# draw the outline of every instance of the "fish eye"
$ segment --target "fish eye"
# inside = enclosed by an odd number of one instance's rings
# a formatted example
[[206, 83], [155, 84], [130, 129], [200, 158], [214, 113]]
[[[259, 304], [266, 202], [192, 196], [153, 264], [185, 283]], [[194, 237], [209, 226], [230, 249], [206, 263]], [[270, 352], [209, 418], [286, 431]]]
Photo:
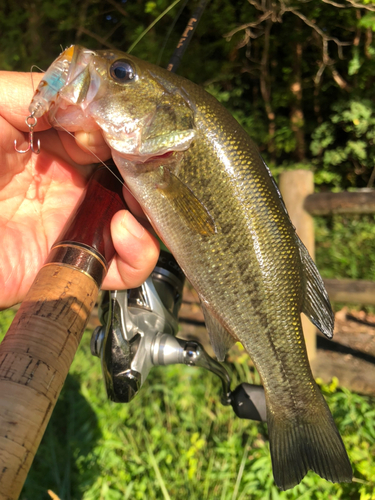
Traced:
[[135, 72], [132, 65], [128, 61], [122, 60], [118, 60], [112, 64], [110, 68], [110, 74], [113, 79], [119, 83], [124, 83], [133, 80], [135, 76]]

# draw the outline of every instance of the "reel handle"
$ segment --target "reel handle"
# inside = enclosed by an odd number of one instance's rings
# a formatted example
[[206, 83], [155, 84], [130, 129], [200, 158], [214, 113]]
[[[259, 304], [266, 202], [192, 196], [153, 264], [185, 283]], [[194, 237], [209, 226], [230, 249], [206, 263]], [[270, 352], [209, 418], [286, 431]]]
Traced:
[[266, 414], [266, 403], [264, 390], [262, 386], [245, 383], [241, 383], [235, 390], [231, 392], [231, 397], [230, 402], [235, 413], [239, 418], [255, 420], [265, 422], [267, 421]]

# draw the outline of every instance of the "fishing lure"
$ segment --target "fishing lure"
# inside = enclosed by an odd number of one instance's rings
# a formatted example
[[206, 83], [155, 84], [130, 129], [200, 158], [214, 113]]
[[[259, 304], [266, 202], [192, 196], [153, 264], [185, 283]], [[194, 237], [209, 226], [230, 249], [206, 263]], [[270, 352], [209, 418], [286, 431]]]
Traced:
[[[40, 142], [39, 139], [35, 150], [33, 133], [37, 123], [37, 119], [45, 114], [50, 108], [56, 104], [56, 97], [64, 86], [81, 74], [81, 67], [87, 67], [88, 58], [94, 53], [90, 50], [84, 49], [79, 53], [75, 51], [73, 45], [64, 51], [52, 64], [45, 73], [36, 90], [29, 107], [30, 114], [25, 121], [29, 129], [29, 142], [28, 147], [24, 150], [17, 149], [17, 140], [14, 141], [14, 147], [17, 152], [23, 154], [31, 150], [35, 154], [40, 154]], [[82, 86], [75, 84], [75, 87], [79, 89], [77, 97], [77, 101], [79, 101], [79, 91], [83, 91]]]

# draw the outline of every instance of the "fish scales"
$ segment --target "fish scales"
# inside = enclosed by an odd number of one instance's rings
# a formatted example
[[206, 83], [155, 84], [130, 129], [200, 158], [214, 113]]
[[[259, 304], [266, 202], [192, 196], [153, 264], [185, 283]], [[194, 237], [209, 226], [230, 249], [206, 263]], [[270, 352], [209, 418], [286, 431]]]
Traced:
[[[290, 342], [297, 344], [297, 358], [305, 352], [299, 317], [302, 291], [299, 275], [301, 266], [293, 228], [289, 222], [279, 199], [273, 191], [273, 185], [254, 147], [245, 149], [241, 144], [248, 145], [248, 137], [243, 142], [242, 130], [234, 120], [228, 124], [228, 115], [221, 117], [230, 133], [226, 134], [224, 130], [206, 136], [206, 129], [214, 130], [214, 123], [210, 119], [211, 115], [215, 118], [214, 109], [208, 107], [206, 94], [194, 95], [197, 110], [196, 119], [201, 135], [186, 153], [179, 167], [179, 176], [205, 204], [215, 221], [218, 233], [210, 238], [180, 232], [181, 222], [179, 215], [171, 217], [163, 200], [154, 189], [148, 173], [138, 177], [140, 193], [144, 192], [145, 186], [150, 185], [149, 206], [145, 205], [146, 211], [152, 211], [156, 219], [160, 220], [158, 230], [162, 237], [167, 233], [178, 236], [172, 241], [167, 240], [173, 253], [180, 256], [180, 263], [204, 301], [215, 306], [214, 312], [222, 311], [221, 319], [235, 337], [241, 340], [260, 371], [264, 385], [268, 383], [269, 377], [275, 378], [274, 357], [264, 347], [265, 341], [272, 351], [277, 352], [280, 380], [285, 378], [282, 362], [284, 346], [286, 342], [287, 354], [284, 364], [290, 362], [287, 372], [296, 380], [298, 375], [311, 377], [305, 353], [303, 371], [295, 374], [295, 368], [300, 366], [290, 354]], [[225, 167], [212, 172], [211, 165], [219, 161]], [[295, 311], [294, 315], [285, 307], [286, 303]], [[278, 401], [285, 408], [285, 396]], [[197, 267], [203, 271], [198, 275], [193, 271]], [[280, 272], [275, 274], [274, 268], [280, 268]], [[225, 149], [225, 159], [221, 153]], [[200, 105], [203, 96], [205, 103]]]
[[[116, 51], [91, 51], [77, 46], [64, 84], [49, 112], [51, 123], [57, 127], [63, 121], [65, 128], [80, 126], [75, 112], [74, 123], [69, 124], [69, 107], [80, 107], [83, 125], [94, 122], [100, 126], [116, 163], [130, 190], [139, 202], [155, 229], [170, 249], [200, 296], [210, 336], [216, 354], [221, 361], [230, 346], [237, 340], [242, 343], [259, 371], [265, 389], [271, 453], [275, 481], [282, 490], [296, 486], [310, 468], [332, 482], [350, 481], [352, 472], [344, 447], [327, 406], [312, 376], [307, 357], [300, 317], [302, 311], [330, 338], [333, 327], [332, 312], [323, 283], [315, 266], [291, 224], [277, 188], [255, 145], [233, 117], [211, 96], [192, 82], [129, 55]], [[79, 103], [75, 97], [76, 80], [85, 71], [88, 81], [81, 76], [79, 85], [87, 91], [87, 98], [80, 92]]]

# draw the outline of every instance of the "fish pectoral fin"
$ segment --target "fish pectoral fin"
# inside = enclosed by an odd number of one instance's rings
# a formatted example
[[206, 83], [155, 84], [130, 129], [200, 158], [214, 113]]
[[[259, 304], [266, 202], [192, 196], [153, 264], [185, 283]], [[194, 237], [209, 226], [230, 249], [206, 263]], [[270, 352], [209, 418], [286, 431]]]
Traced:
[[304, 296], [303, 300], [302, 311], [319, 330], [328, 338], [332, 338], [334, 325], [334, 317], [329, 298], [322, 279], [316, 266], [304, 245], [296, 234], [302, 264], [304, 271]]
[[166, 167], [162, 167], [164, 172], [163, 178], [163, 182], [156, 187], [169, 202], [173, 210], [178, 213], [184, 223], [185, 223], [194, 231], [204, 236], [211, 235], [216, 233], [216, 227], [213, 219], [209, 212], [200, 200], [194, 194], [188, 186], [184, 183]]
[[202, 308], [204, 316], [206, 327], [208, 331], [210, 339], [211, 344], [217, 358], [220, 362], [224, 361], [226, 355], [229, 349], [233, 346], [236, 341], [234, 338], [221, 324], [208, 310], [202, 302]]

